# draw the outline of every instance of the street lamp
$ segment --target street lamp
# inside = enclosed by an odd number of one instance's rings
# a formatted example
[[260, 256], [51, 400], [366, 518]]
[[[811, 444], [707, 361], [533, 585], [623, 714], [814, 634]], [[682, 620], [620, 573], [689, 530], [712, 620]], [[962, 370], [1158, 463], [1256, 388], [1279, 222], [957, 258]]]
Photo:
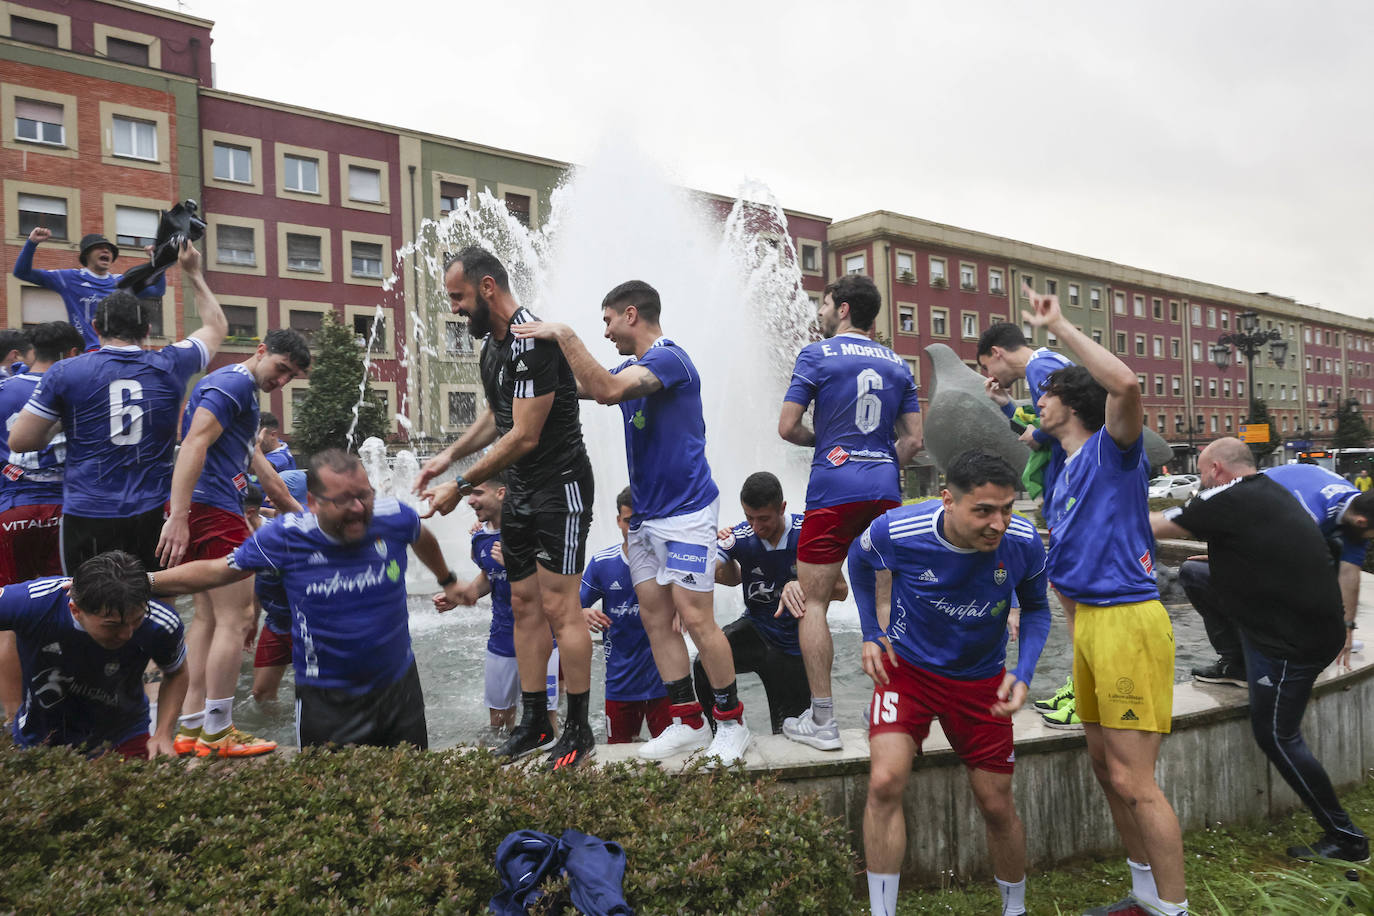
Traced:
[[1258, 314], [1252, 310], [1237, 314], [1237, 330], [1231, 334], [1223, 335], [1211, 349], [1211, 354], [1218, 369], [1224, 372], [1232, 365], [1232, 347], [1245, 356], [1247, 363], [1247, 377], [1251, 402], [1256, 398], [1254, 383], [1254, 360], [1264, 346], [1268, 345], [1270, 357], [1277, 367], [1282, 368], [1286, 360], [1288, 345], [1277, 329], [1260, 330]]
[[1194, 428], [1191, 423], [1185, 423], [1182, 417], [1175, 417], [1175, 429], [1177, 434], [1186, 434], [1188, 441], [1187, 459], [1185, 463], [1185, 473], [1196, 473], [1196, 451], [1194, 443], [1194, 436], [1202, 434], [1204, 430]]

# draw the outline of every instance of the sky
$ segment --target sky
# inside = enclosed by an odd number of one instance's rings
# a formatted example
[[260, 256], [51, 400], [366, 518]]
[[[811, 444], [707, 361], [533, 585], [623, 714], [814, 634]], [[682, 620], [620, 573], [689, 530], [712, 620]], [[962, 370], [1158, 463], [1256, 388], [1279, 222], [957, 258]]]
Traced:
[[1267, 0], [1155, 0], [1130, 4], [1068, 0], [968, 0], [962, 3], [862, 0], [847, 5], [811, 0], [701, 0], [686, 4], [537, 0], [491, 3], [216, 0], [154, 0], [152, 4], [215, 20], [213, 53], [218, 88], [572, 162], [587, 161], [611, 136], [637, 143], [674, 182], [727, 195], [760, 181], [788, 208], [843, 219], [882, 209], [1249, 291], [1266, 291], [1345, 313], [1374, 318], [1371, 212], [1374, 208], [1374, 3], [1321, 0], [1300, 4]]

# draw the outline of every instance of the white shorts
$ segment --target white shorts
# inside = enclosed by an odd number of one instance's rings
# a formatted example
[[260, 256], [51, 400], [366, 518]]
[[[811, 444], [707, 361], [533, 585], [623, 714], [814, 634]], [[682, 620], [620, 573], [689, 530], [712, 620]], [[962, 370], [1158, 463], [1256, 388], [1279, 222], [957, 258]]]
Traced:
[[717, 560], [716, 546], [719, 502], [719, 497], [708, 506], [695, 512], [662, 519], [645, 520], [630, 532], [627, 552], [632, 581], [635, 585], [653, 579], [660, 585], [675, 584], [692, 591], [709, 592], [715, 590], [714, 571]]
[[[484, 701], [488, 709], [503, 710], [515, 708], [520, 696], [520, 687], [517, 658], [498, 655], [487, 649], [484, 670]], [[551, 652], [546, 679], [546, 696], [550, 708], [556, 708], [558, 696], [559, 651], [555, 646]]]

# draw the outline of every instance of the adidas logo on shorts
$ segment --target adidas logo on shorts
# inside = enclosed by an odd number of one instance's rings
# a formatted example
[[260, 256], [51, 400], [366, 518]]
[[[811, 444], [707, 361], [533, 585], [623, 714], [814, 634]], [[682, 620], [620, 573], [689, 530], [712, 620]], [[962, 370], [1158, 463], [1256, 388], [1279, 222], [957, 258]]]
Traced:
[[1132, 709], [1128, 709], [1121, 717], [1121, 721], [1139, 721], [1138, 717]]
[[623, 588], [622, 584], [616, 579], [609, 587], [613, 589], [618, 589]]
[[694, 574], [688, 573], [683, 576], [682, 582], [687, 585], [696, 585], [696, 580]]
[[928, 569], [918, 577], [920, 581], [931, 582], [938, 582], [939, 580], [932, 570]]

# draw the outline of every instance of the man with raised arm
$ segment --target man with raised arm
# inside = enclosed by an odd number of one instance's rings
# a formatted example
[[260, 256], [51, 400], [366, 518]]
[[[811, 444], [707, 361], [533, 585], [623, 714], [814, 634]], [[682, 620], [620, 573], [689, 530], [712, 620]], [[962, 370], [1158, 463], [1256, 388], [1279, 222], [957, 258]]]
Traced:
[[[627, 359], [613, 370], [604, 369], [567, 325], [533, 322], [511, 328], [519, 338], [558, 341], [582, 390], [602, 404], [619, 404], [622, 413], [633, 504], [627, 559], [653, 655], [673, 707], [673, 723], [639, 749], [640, 757], [659, 759], [708, 747], [706, 753], [727, 766], [743, 758], [751, 739], [738, 696], [730, 645], [714, 618], [713, 598], [719, 494], [705, 456], [705, 431], [699, 374], [685, 351], [664, 335], [660, 326], [661, 301], [656, 289], [637, 279], [617, 285], [601, 301], [605, 335]], [[713, 740], [693, 688], [689, 655], [682, 634], [673, 627], [678, 617], [694, 641], [711, 687], [717, 729]]]
[[[822, 750], [840, 750], [841, 742], [834, 714], [831, 683], [834, 647], [826, 616], [831, 595], [853, 539], [881, 513], [900, 504], [899, 471], [922, 446], [922, 428], [917, 391], [912, 373], [901, 356], [871, 339], [873, 324], [881, 305], [881, 296], [871, 278], [849, 274], [828, 285], [817, 318], [824, 340], [804, 347], [798, 356], [777, 427], [783, 440], [814, 449], [804, 520], [797, 548], [798, 578], [807, 606], [799, 624], [800, 643], [811, 696], [810, 709], [783, 723], [784, 736]], [[813, 430], [802, 422], [808, 406], [814, 403]]]
[[[518, 338], [510, 332], [513, 325], [537, 319], [512, 296], [506, 269], [494, 255], [478, 247], [467, 247], [446, 265], [444, 280], [453, 312], [464, 316], [474, 337], [485, 338], [479, 363], [488, 407], [462, 437], [424, 465], [414, 485], [440, 514], [447, 514], [475, 485], [506, 469], [508, 485], [502, 516], [502, 542], [515, 622], [515, 647], [522, 692], [522, 719], [497, 753], [514, 759], [553, 745], [546, 763], [551, 769], [579, 765], [595, 752], [595, 740], [589, 722], [592, 639], [583, 619], [579, 591], [594, 496], [593, 475], [582, 438], [576, 382], [565, 358], [555, 343]], [[568, 692], [568, 720], [556, 743], [546, 713], [545, 673], [552, 646], [550, 628], [559, 645]], [[430, 482], [457, 460], [489, 446], [483, 456], [454, 480], [428, 489]]]
[[1171, 730], [1174, 649], [1172, 625], [1159, 597], [1153, 568], [1154, 550], [1146, 493], [1150, 469], [1143, 448], [1143, 415], [1136, 372], [1073, 325], [1061, 312], [1057, 297], [1024, 290], [1034, 311], [1022, 313], [1033, 325], [1047, 327], [1083, 364], [1052, 372], [1038, 403], [1042, 430], [1060, 442], [1067, 459], [1042, 511], [1050, 531], [1049, 580], [1076, 604], [1073, 673], [1077, 714], [1082, 721], [1094, 772], [1106, 796], [1114, 822], [1126, 848], [1132, 877], [1132, 897], [1095, 912], [1173, 916], [1187, 912], [1181, 833], [1177, 817], [1153, 776], [1162, 736]]
[[227, 322], [219, 303], [202, 278], [200, 253], [188, 242], [182, 248], [178, 259], [184, 276], [195, 287], [202, 326], [183, 340], [159, 350], [142, 349], [150, 328], [143, 302], [123, 290], [114, 292], [100, 303], [94, 321], [103, 345], [94, 353], [58, 363], [46, 373], [10, 430], [10, 449], [20, 451], [41, 451], [61, 428], [66, 433], [67, 469], [64, 478], [62, 545], [64, 568], [70, 573], [89, 557], [115, 548], [134, 554], [149, 570], [158, 568], [157, 548], [171, 482], [179, 409], [190, 377], [204, 370], [227, 334]]
[[[1043, 545], [1032, 523], [1011, 513], [1019, 477], [1005, 459], [971, 450], [958, 456], [946, 470], [947, 486], [941, 498], [887, 511], [866, 529], [850, 550], [850, 578], [863, 629], [862, 665], [875, 684], [869, 719], [871, 774], [864, 820], [864, 840], [873, 915], [895, 915], [898, 879], [907, 844], [902, 799], [912, 766], [935, 717], [968, 771], [973, 793], [985, 823], [988, 849], [1002, 900], [1001, 916], [1025, 914], [1025, 833], [1012, 798], [1014, 760], [1012, 714], [1024, 704], [1029, 684], [1050, 629]], [[1017, 667], [1005, 670], [1009, 612], [1013, 599], [1020, 599], [1021, 625]], [[891, 578], [891, 600], [877, 601], [877, 573]]]
[[[181, 445], [173, 472], [167, 517], [158, 546], [159, 560], [169, 569], [186, 559], [212, 559], [228, 555], [252, 534], [243, 512], [243, 497], [251, 470], [276, 507], [288, 513], [302, 510], [257, 444], [260, 392], [274, 392], [307, 372], [312, 359], [304, 337], [292, 329], [273, 329], [250, 357], [207, 374], [194, 388], [183, 415]], [[245, 579], [195, 596], [196, 613], [188, 637], [190, 683], [177, 736], [178, 753], [229, 757], [253, 756], [275, 750], [276, 744], [234, 729], [232, 709], [243, 647], [256, 626], [252, 583]]]

